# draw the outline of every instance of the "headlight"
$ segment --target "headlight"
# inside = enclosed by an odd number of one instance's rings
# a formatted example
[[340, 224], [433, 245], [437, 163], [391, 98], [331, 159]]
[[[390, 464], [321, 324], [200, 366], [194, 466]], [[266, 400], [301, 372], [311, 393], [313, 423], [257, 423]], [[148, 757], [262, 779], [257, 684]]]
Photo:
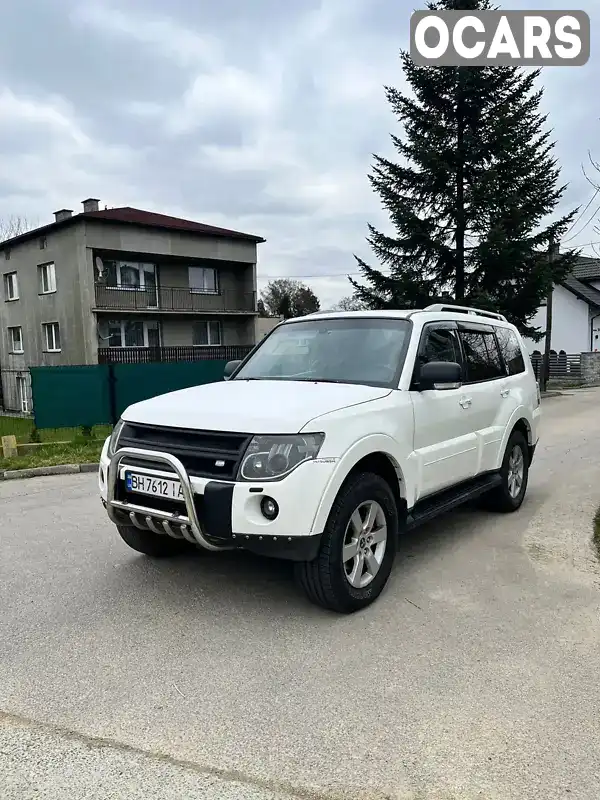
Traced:
[[109, 442], [107, 453], [108, 457], [112, 457], [116, 451], [120, 434], [124, 424], [124, 422], [121, 418], [114, 427], [110, 437]]
[[281, 479], [303, 463], [316, 458], [325, 438], [325, 433], [315, 433], [302, 435], [261, 435], [253, 437], [245, 453], [239, 469], [238, 479], [249, 481], [272, 481]]

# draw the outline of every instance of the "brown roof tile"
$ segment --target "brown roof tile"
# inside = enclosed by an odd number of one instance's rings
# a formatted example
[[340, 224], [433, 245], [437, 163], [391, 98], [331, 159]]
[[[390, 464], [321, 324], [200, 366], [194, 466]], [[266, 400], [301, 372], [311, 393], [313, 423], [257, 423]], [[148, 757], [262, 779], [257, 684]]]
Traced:
[[55, 230], [69, 226], [83, 220], [95, 220], [99, 222], [111, 222], [172, 230], [176, 230], [208, 236], [237, 239], [261, 243], [266, 240], [261, 237], [206, 224], [161, 214], [128, 207], [122, 207], [89, 212], [83, 212], [53, 223], [31, 230], [5, 241], [0, 242], [0, 250], [40, 236], [50, 234]]
[[176, 230], [187, 231], [193, 233], [249, 240], [257, 242], [265, 242], [263, 238], [253, 235], [162, 214], [128, 207], [122, 207], [83, 213], [78, 215], [87, 219], [96, 219]]

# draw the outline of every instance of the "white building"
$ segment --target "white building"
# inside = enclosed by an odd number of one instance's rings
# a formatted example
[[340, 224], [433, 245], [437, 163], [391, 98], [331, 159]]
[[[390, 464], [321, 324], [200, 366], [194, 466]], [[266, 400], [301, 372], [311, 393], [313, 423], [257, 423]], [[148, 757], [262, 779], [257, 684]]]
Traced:
[[[600, 260], [582, 256], [574, 268], [572, 274], [554, 288], [552, 306], [552, 325], [551, 348], [556, 354], [562, 353], [571, 354], [600, 350]], [[546, 307], [544, 304], [530, 321], [532, 325], [544, 331], [546, 327]], [[525, 340], [530, 354], [544, 351], [544, 339], [538, 342]]]

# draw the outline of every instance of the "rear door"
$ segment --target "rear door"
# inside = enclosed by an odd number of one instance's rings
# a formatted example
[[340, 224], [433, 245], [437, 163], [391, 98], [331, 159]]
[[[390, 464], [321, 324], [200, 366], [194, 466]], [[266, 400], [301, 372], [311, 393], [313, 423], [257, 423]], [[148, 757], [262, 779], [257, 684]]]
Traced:
[[464, 392], [471, 402], [471, 413], [473, 426], [477, 439], [477, 458], [476, 475], [496, 469], [505, 429], [511, 414], [509, 407], [510, 388], [504, 363], [501, 357], [494, 327], [490, 325], [459, 322], [458, 327], [463, 353], [465, 368]]
[[419, 391], [418, 376], [421, 365], [433, 361], [457, 362], [462, 365], [462, 355], [456, 322], [444, 321], [425, 324], [422, 333], [411, 386], [411, 395], [414, 417], [414, 455], [417, 467], [416, 500], [468, 479], [476, 474], [478, 461], [477, 438], [464, 389], [435, 390]]

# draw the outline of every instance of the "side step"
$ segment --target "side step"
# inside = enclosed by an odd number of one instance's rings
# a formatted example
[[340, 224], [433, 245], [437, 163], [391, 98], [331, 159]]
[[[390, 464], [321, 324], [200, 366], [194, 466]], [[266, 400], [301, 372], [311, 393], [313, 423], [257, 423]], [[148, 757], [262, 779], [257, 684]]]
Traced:
[[410, 530], [435, 518], [465, 503], [478, 497], [501, 484], [501, 475], [497, 473], [491, 473], [451, 488], [419, 501], [407, 515], [405, 530]]

